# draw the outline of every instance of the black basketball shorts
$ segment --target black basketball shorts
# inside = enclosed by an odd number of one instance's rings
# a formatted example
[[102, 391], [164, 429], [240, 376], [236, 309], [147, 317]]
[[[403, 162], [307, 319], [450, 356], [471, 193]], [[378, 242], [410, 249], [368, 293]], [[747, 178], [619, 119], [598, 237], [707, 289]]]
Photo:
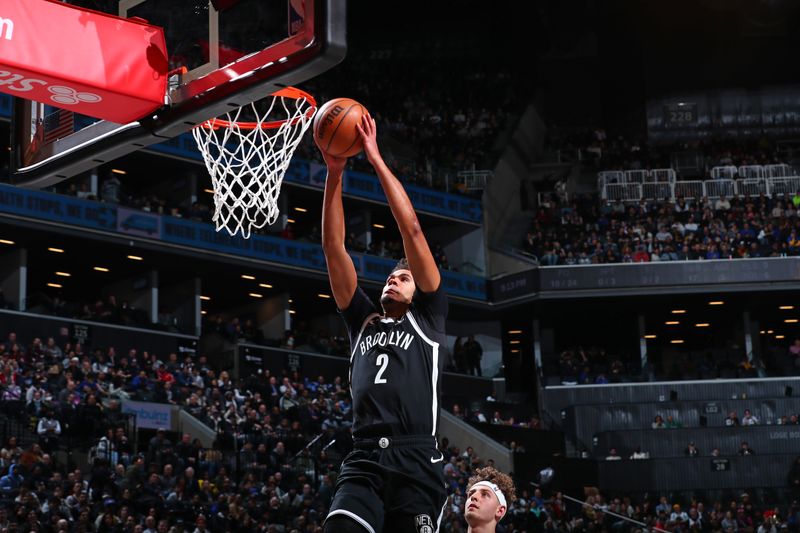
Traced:
[[438, 533], [447, 499], [447, 492], [443, 469], [443, 456], [436, 446], [433, 436], [406, 436], [354, 440], [354, 449], [343, 461], [328, 517], [344, 515], [362, 525], [368, 533]]

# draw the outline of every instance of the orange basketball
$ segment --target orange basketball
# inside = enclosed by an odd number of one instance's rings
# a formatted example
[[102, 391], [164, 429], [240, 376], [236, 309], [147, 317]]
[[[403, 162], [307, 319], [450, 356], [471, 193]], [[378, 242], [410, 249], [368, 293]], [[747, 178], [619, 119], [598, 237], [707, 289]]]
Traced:
[[351, 157], [359, 153], [362, 149], [362, 141], [356, 127], [366, 112], [366, 108], [354, 100], [347, 98], [336, 98], [325, 103], [318, 111], [314, 119], [313, 132], [315, 140], [321, 150], [331, 155], [341, 157]]

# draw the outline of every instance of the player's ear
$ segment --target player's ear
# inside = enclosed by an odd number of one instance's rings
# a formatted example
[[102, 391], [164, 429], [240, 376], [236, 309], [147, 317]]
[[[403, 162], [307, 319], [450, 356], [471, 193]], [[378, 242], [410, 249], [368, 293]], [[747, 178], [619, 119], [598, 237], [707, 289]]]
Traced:
[[499, 505], [496, 510], [495, 515], [496, 522], [500, 523], [501, 518], [502, 519], [506, 512], [506, 506], [500, 505]]

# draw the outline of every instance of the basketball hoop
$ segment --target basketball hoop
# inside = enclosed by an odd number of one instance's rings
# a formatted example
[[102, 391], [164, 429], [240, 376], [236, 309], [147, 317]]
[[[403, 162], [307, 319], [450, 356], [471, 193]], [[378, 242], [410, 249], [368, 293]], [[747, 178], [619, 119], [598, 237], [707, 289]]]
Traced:
[[279, 214], [277, 202], [283, 178], [293, 154], [304, 134], [311, 124], [317, 108], [316, 102], [312, 96], [299, 89], [288, 87], [276, 92], [260, 102], [254, 102], [227, 113], [223, 117], [209, 120], [194, 128], [192, 132], [212, 179], [215, 209], [213, 218], [218, 232], [223, 228], [232, 236], [241, 233], [242, 237], [249, 238], [252, 229], [258, 229], [275, 222]]

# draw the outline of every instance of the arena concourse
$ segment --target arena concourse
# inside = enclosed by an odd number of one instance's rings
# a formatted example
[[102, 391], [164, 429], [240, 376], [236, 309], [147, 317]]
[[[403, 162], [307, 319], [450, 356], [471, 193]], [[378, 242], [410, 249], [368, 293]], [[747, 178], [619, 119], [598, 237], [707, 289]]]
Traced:
[[[517, 491], [496, 531], [508, 533], [613, 532], [775, 533], [800, 530], [800, 82], [789, 58], [796, 57], [800, 10], [793, 2], [611, 2], [539, 2], [528, 17], [475, 2], [412, 3], [347, 6], [347, 56], [329, 71], [298, 84], [321, 104], [337, 97], [354, 98], [374, 116], [383, 157], [409, 193], [450, 301], [437, 435], [448, 498], [435, 532], [465, 533], [468, 479], [486, 465], [511, 475]], [[245, 533], [322, 533], [343, 459], [352, 451], [351, 343], [328, 282], [321, 228], [325, 165], [310, 132], [298, 143], [279, 195], [280, 217], [245, 239], [214, 228], [214, 187], [189, 132], [43, 187], [23, 186], [16, 180], [14, 98], [0, 92], [0, 182], [0, 533]], [[376, 301], [387, 275], [406, 251], [372, 166], [362, 152], [346, 161], [344, 198], [346, 245], [366, 294]], [[116, 12], [116, 2], [68, 1], [103, 12]]]

